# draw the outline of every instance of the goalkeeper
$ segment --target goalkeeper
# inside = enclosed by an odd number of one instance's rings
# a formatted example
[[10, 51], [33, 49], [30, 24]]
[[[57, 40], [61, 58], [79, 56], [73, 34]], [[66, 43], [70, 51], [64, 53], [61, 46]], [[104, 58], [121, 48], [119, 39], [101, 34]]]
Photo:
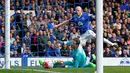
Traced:
[[[78, 38], [71, 41], [66, 42], [66, 44], [71, 44], [72, 48], [73, 48], [72, 52], [72, 56], [73, 60], [71, 61], [59, 61], [55, 62], [53, 68], [59, 67], [72, 68], [80, 68], [89, 67], [96, 68], [96, 65], [90, 62], [87, 64], [86, 63], [87, 60], [85, 52], [83, 49], [81, 44], [80, 43], [79, 39]], [[39, 59], [40, 66], [41, 64], [44, 68], [46, 66], [44, 65], [48, 66], [47, 63], [43, 62], [40, 60]]]

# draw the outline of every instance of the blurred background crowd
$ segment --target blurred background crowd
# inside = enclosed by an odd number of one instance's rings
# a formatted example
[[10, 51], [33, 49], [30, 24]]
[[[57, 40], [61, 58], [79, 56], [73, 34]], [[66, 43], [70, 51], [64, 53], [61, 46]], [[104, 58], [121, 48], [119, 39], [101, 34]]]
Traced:
[[[70, 19], [75, 13], [75, 6], [80, 6], [82, 7], [84, 12], [88, 13], [90, 17], [89, 25], [91, 26], [94, 32], [96, 32], [96, 5], [95, 0], [43, 0], [10, 0], [10, 10], [14, 10], [14, 14], [10, 16], [10, 38], [11, 40], [10, 45], [11, 57], [34, 57], [38, 56], [57, 57], [63, 56], [67, 57], [71, 57], [71, 52], [73, 48], [69, 45], [68, 45], [62, 42], [64, 41], [71, 40], [80, 36], [80, 32], [74, 28], [76, 24], [72, 23], [69, 23], [58, 28], [54, 29], [53, 26], [66, 20]], [[112, 42], [116, 42], [120, 46], [116, 47], [113, 47], [108, 44], [104, 44], [104, 57], [130, 57], [130, 0], [104, 0], [103, 4], [104, 13], [103, 17], [104, 37], [108, 39]], [[0, 3], [0, 57], [3, 57], [5, 48], [4, 45], [5, 41], [4, 40], [5, 34], [4, 36], [5, 30], [5, 9], [4, 11], [5, 4], [4, 0], [1, 0]], [[87, 56], [89, 57], [96, 51], [96, 47], [95, 40], [93, 39], [86, 42], [86, 46], [84, 46], [84, 50], [85, 50]], [[32, 12], [28, 13], [24, 13], [24, 10], [32, 11], [36, 12], [34, 16]]]

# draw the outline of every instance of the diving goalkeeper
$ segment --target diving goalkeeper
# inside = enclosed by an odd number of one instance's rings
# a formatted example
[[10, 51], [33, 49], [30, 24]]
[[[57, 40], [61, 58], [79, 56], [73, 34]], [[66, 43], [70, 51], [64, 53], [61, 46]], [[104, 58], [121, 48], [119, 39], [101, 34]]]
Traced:
[[[73, 60], [71, 61], [57, 61], [53, 64], [53, 68], [59, 67], [62, 68], [60, 67], [69, 68], [80, 68], [89, 67], [96, 68], [96, 65], [90, 62], [91, 63], [86, 64], [87, 58], [84, 50], [83, 49], [81, 43], [80, 45], [80, 40], [77, 38], [71, 41], [66, 42], [66, 44], [71, 44], [72, 48], [73, 48], [72, 52], [72, 56]], [[39, 60], [39, 64], [43, 66], [45, 68], [50, 68], [49, 65], [49, 63], [41, 61], [42, 60]]]

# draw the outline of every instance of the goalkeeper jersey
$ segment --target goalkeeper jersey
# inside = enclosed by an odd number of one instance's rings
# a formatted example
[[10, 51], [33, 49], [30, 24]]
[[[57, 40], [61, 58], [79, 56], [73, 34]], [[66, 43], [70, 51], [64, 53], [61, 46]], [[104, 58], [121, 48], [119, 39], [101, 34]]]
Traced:
[[80, 67], [83, 68], [86, 64], [87, 59], [86, 56], [85, 51], [83, 49], [81, 44], [79, 44], [78, 48], [73, 50], [72, 53], [72, 58], [73, 58], [72, 62], [68, 61], [63, 62], [65, 63], [65, 66], [66, 64], [68, 68], [76, 68]]

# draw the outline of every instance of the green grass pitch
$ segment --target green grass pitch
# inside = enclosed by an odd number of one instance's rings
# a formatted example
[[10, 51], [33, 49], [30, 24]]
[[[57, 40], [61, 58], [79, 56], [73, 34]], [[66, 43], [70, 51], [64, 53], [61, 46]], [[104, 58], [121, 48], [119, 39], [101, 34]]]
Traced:
[[[11, 69], [10, 70], [0, 69], [0, 73], [94, 73], [94, 70], [96, 69], [90, 68], [59, 68], [45, 69], [41, 67], [11, 67]], [[104, 73], [130, 73], [130, 67], [128, 66], [113, 66], [115, 67], [111, 66], [112, 67], [108, 66], [110, 67], [104, 67]]]

